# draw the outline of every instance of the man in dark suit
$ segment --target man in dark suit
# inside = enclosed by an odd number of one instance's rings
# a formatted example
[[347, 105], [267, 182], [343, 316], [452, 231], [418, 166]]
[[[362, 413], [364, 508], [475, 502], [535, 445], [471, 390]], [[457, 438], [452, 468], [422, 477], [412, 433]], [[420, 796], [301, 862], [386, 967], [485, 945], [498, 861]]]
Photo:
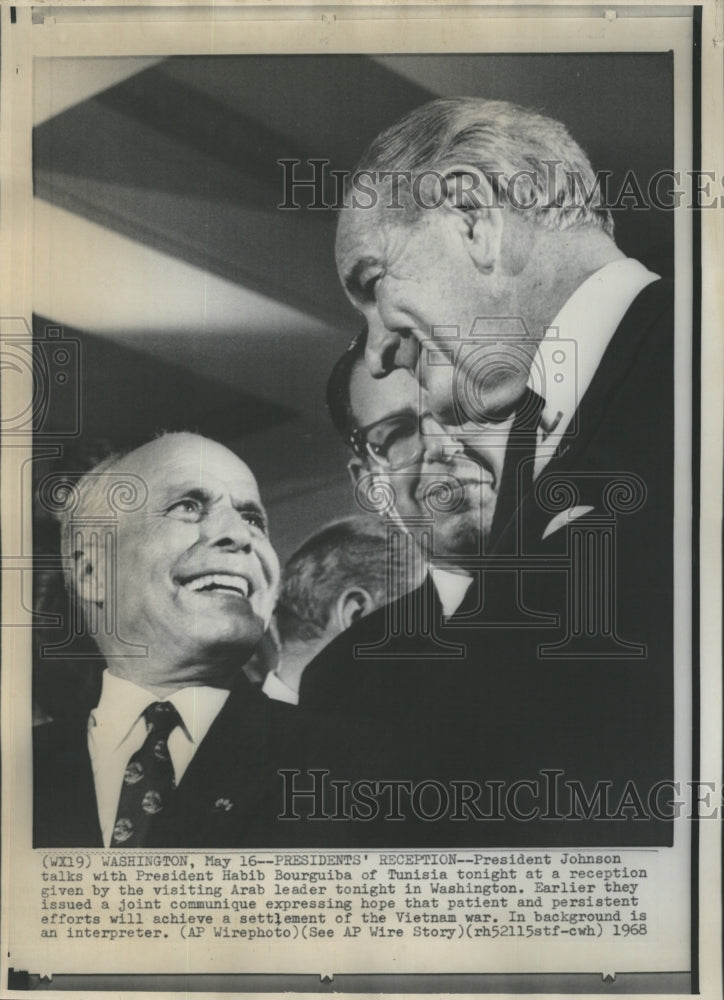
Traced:
[[[505, 439], [505, 460], [493, 484], [495, 514], [481, 525], [479, 549], [455, 558], [457, 572], [468, 570], [470, 581], [462, 603], [451, 616], [430, 578], [411, 602], [369, 617], [306, 668], [300, 704], [411, 719], [425, 732], [420, 755], [447, 777], [469, 778], [478, 766], [508, 786], [556, 768], [590, 788], [600, 782], [644, 800], [673, 772], [673, 324], [670, 286], [616, 248], [610, 214], [595, 198], [580, 200], [575, 192], [595, 190], [595, 177], [584, 154], [559, 123], [505, 103], [462, 99], [436, 101], [412, 113], [375, 140], [359, 166], [378, 180], [375, 206], [345, 208], [338, 232], [338, 265], [345, 290], [367, 320], [366, 359], [371, 375], [383, 380], [398, 368], [412, 369], [421, 385], [420, 403], [489, 468]], [[601, 822], [515, 825], [501, 835], [567, 843], [669, 843], [671, 827], [642, 806], [647, 819], [611, 815]], [[361, 413], [355, 428], [373, 479], [377, 454]], [[430, 516], [433, 563], [450, 558], [433, 548], [446, 511]]]
[[[254, 475], [238, 457], [216, 442], [186, 433], [165, 435], [125, 455], [112, 457], [81, 477], [64, 514], [62, 541], [69, 586], [106, 662], [100, 699], [85, 726], [51, 722], [34, 730], [34, 844], [38, 847], [146, 847], [153, 846], [222, 847], [323, 844], [331, 837], [354, 843], [354, 832], [333, 824], [276, 821], [285, 808], [285, 784], [280, 769], [330, 766], [329, 748], [340, 745], [333, 726], [271, 700], [250, 684], [240, 668], [258, 644], [271, 617], [280, 573]], [[331, 763], [340, 764], [340, 752], [334, 752]]]

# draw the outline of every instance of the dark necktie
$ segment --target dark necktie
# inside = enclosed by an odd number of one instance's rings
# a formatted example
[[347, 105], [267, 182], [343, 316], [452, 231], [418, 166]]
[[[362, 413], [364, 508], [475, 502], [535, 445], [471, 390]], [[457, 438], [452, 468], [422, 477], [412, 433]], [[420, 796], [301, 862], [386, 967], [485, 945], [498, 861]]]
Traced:
[[537, 444], [537, 432], [545, 402], [542, 397], [528, 387], [517, 408], [506, 447], [506, 451], [490, 536], [490, 548], [498, 548], [501, 536], [509, 523], [516, 515], [519, 505], [532, 488], [534, 463]]
[[153, 817], [165, 808], [175, 787], [174, 772], [168, 749], [168, 738], [173, 729], [182, 722], [174, 705], [168, 701], [151, 703], [143, 712], [146, 723], [147, 735], [142, 746], [131, 757], [125, 770], [118, 808], [110, 846], [137, 847], [144, 846], [146, 836]]

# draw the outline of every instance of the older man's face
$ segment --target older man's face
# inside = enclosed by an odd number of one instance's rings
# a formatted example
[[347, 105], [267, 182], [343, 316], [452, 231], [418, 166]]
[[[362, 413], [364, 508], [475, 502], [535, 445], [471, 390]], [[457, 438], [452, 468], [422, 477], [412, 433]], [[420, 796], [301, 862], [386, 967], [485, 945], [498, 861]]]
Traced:
[[[433, 556], [478, 555], [482, 550], [482, 539], [487, 536], [492, 520], [502, 466], [507, 429], [497, 428], [486, 436], [475, 427], [456, 436], [455, 429], [445, 428], [428, 412], [426, 395], [407, 371], [397, 370], [380, 379], [374, 379], [361, 360], [353, 370], [350, 381], [350, 405], [355, 424], [373, 447], [363, 466], [357, 463], [358, 486], [373, 500], [373, 483], [383, 481], [395, 492], [394, 509], [402, 522], [408, 524], [432, 517], [434, 523]], [[422, 412], [423, 416], [419, 426], [418, 452], [414, 459], [402, 467], [389, 469], [374, 457], [374, 451], [390, 449], [390, 454], [404, 454], [413, 443], [410, 434]]]
[[[470, 252], [470, 234], [461, 214], [446, 206], [418, 211], [413, 221], [404, 220], [402, 211], [384, 207], [383, 194], [378, 205], [371, 209], [349, 207], [342, 212], [337, 235], [337, 262], [340, 278], [350, 299], [368, 321], [366, 360], [375, 378], [395, 368], [408, 368], [427, 392], [432, 410], [448, 425], [503, 414], [512, 407], [525, 385], [533, 347], [519, 351], [519, 328], [511, 325], [510, 284], [501, 262], [489, 275], [477, 267]], [[482, 319], [488, 332], [493, 317], [496, 343], [475, 340]]]
[[279, 562], [268, 538], [266, 520], [254, 475], [242, 461], [219, 443], [185, 433], [156, 440], [129, 455], [114, 468], [114, 473], [131, 472], [143, 479], [149, 492], [142, 510], [119, 515], [115, 594], [106, 595], [106, 601], [115, 599], [119, 632], [123, 640], [148, 646], [147, 658], [124, 660], [124, 671], [134, 670], [139, 684], [206, 683], [213, 681], [214, 665], [232, 659], [241, 664], [260, 640], [271, 615], [279, 577]]

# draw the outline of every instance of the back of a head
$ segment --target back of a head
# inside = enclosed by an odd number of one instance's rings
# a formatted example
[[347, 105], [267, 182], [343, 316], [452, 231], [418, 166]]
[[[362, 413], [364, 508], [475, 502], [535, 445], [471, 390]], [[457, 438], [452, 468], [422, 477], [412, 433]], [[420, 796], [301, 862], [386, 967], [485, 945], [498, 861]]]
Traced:
[[376, 608], [409, 589], [412, 584], [406, 567], [389, 555], [386, 526], [380, 521], [364, 516], [352, 516], [328, 524], [305, 541], [290, 558], [283, 569], [281, 587], [276, 610], [276, 622], [282, 646], [294, 641], [313, 641], [324, 635], [328, 628], [338, 599], [350, 588], [360, 588], [370, 595]]

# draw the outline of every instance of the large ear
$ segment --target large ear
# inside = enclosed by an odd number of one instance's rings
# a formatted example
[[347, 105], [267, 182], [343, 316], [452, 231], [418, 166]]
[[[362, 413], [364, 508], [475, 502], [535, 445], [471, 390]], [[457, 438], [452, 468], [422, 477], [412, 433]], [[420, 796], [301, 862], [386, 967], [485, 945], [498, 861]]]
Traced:
[[97, 536], [80, 540], [83, 547], [74, 550], [73, 580], [75, 592], [80, 599], [86, 604], [102, 607], [105, 601], [106, 577], [105, 557], [98, 544]]
[[374, 609], [375, 603], [371, 595], [364, 587], [352, 586], [345, 589], [336, 602], [334, 613], [334, 618], [340, 632], [344, 631], [350, 627], [355, 621], [369, 613]]
[[468, 164], [457, 164], [446, 168], [443, 174], [444, 182], [445, 205], [450, 212], [453, 222], [459, 230], [474, 264], [479, 271], [489, 274], [494, 271], [501, 253], [504, 224], [504, 211], [497, 192], [484, 172]]

